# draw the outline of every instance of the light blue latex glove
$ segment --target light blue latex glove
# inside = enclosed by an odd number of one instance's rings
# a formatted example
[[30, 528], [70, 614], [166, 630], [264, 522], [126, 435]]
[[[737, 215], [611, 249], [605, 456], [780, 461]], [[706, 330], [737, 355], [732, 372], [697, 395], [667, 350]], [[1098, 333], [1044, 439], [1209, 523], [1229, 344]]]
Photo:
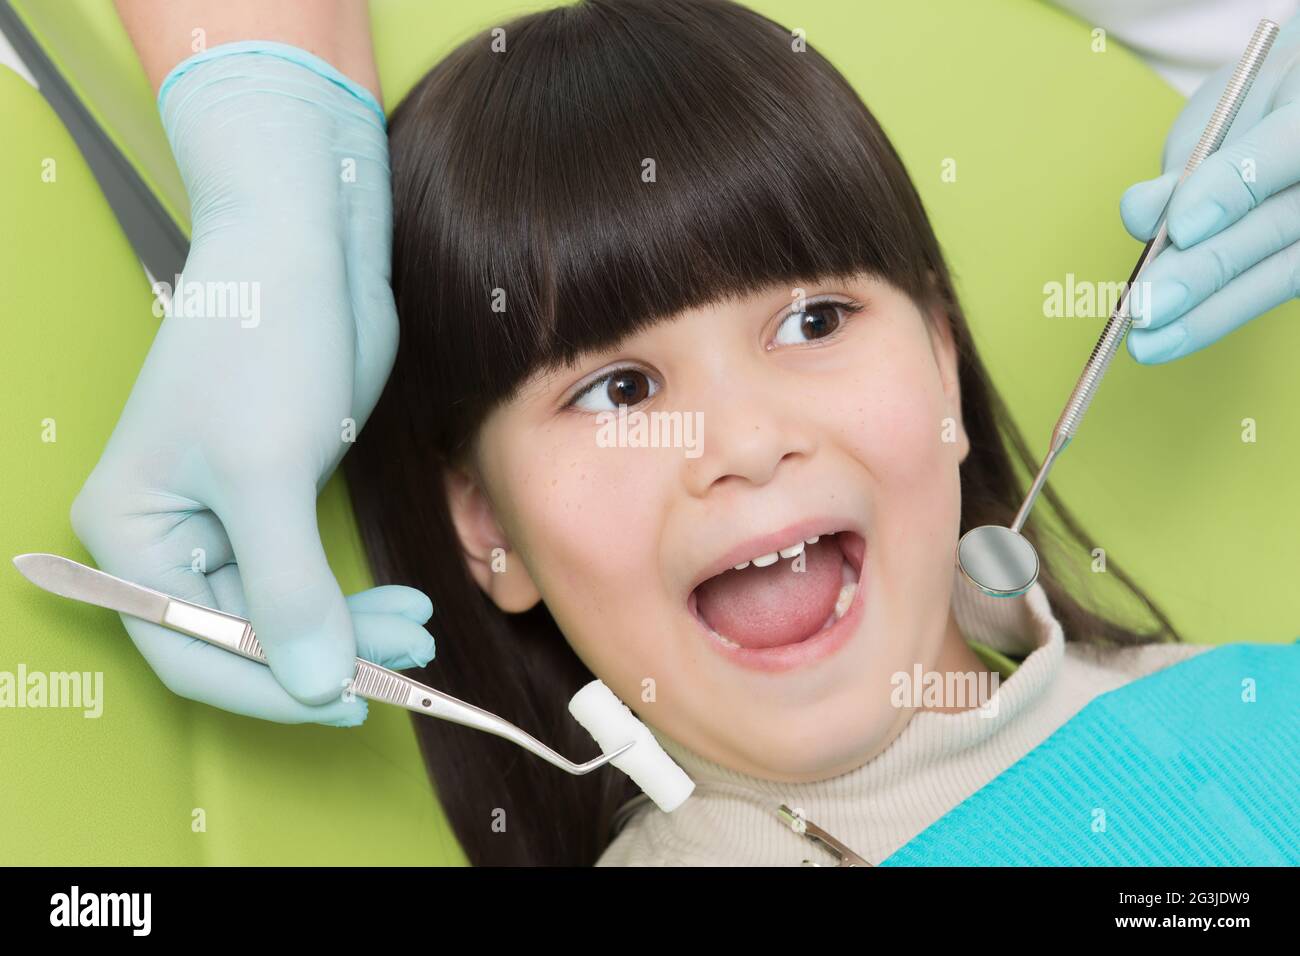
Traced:
[[[1284, 24], [1223, 145], [1179, 187], [1169, 207], [1168, 224], [1172, 245], [1158, 256], [1139, 281], [1150, 282], [1149, 297], [1135, 296], [1134, 327], [1127, 337], [1129, 351], [1140, 363], [1158, 364], [1198, 351], [1254, 318], [1300, 294], [1300, 103], [1300, 16]], [[1164, 146], [1162, 177], [1131, 186], [1121, 199], [1122, 220], [1133, 237], [1146, 241], [1154, 234], [1157, 221], [1236, 64], [1224, 66], [1199, 87], [1175, 122]]]
[[382, 587], [345, 599], [326, 561], [316, 521], [316, 497], [373, 408], [395, 359], [399, 331], [390, 284], [391, 197], [386, 134], [382, 110], [371, 95], [318, 58], [290, 45], [254, 41], [217, 46], [176, 66], [158, 92], [163, 122], [192, 204], [192, 243], [181, 281], [161, 276], [176, 292], [108, 445], [71, 508], [72, 527], [102, 569], [150, 587], [251, 619], [271, 668], [126, 615], [122, 617], [133, 641], [165, 684], [181, 696], [246, 715], [282, 722], [361, 723], [366, 702], [345, 692], [356, 654], [396, 668], [424, 664], [434, 655], [433, 639], [422, 626], [433, 612], [429, 598], [413, 588]]

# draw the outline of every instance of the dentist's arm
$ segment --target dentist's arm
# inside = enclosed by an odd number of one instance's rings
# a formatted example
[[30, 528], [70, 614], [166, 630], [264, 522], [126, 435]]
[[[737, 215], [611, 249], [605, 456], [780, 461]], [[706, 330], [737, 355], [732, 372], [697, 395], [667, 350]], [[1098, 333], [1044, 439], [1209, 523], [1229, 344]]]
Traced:
[[172, 301], [104, 453], [72, 505], [72, 527], [101, 568], [145, 585], [252, 619], [271, 669], [132, 617], [122, 617], [133, 641], [165, 684], [182, 696], [250, 716], [285, 722], [360, 723], [366, 703], [345, 693], [356, 654], [392, 667], [412, 667], [433, 657], [433, 640], [422, 626], [433, 612], [428, 598], [411, 588], [381, 587], [345, 599], [326, 561], [316, 520], [316, 497], [373, 409], [396, 356], [398, 329], [390, 285], [390, 200], [387, 144], [364, 2], [119, 0], [120, 12], [158, 94], [163, 123], [191, 202], [192, 242], [181, 280], [165, 275]]
[[200, 51], [195, 44], [201, 41], [204, 48], [252, 39], [275, 41], [296, 46], [327, 62], [381, 101], [378, 77], [374, 61], [366, 0], [210, 0], [115, 0], [115, 5], [155, 92], [174, 65]]

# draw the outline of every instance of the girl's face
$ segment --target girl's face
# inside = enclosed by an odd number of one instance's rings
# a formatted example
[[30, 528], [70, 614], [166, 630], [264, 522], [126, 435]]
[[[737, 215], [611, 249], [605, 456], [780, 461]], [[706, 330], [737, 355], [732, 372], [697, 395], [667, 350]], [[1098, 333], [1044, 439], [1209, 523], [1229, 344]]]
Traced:
[[959, 464], [970, 448], [961, 420], [955, 353], [945, 316], [928, 320], [907, 295], [880, 279], [864, 276], [779, 288], [682, 312], [566, 369], [535, 374], [512, 401], [488, 416], [478, 437], [471, 473], [449, 473], [449, 500], [469, 565], [484, 591], [505, 611], [523, 611], [542, 599], [580, 659], [647, 723], [708, 759], [756, 776], [789, 781], [825, 778], [856, 767], [887, 746], [911, 714], [890, 704], [891, 675], [970, 661], [949, 608], [960, 515]]

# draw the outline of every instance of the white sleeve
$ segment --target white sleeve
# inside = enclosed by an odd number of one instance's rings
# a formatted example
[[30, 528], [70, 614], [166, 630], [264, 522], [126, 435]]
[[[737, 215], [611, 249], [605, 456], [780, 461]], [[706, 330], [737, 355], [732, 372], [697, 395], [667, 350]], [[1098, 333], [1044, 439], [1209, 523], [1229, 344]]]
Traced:
[[1134, 51], [1171, 85], [1185, 96], [1189, 96], [1211, 73], [1240, 57], [1260, 18], [1269, 18], [1282, 25], [1300, 10], [1300, 0], [1050, 0], [1056, 5], [1094, 26], [1105, 29], [1109, 40], [1117, 40]]

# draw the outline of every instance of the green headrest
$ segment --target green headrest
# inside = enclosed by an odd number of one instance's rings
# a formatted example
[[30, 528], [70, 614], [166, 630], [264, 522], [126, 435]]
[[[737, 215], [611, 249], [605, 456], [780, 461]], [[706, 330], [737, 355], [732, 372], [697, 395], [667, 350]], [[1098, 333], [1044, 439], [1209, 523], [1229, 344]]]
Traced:
[[[69, 506], [107, 441], [158, 326], [142, 269], [73, 143], [37, 92], [8, 70], [0, 70], [0, 112], [11, 135], [0, 155], [0, 309], [7, 335], [0, 362], [8, 408], [0, 420], [0, 486], [7, 518], [0, 526], [0, 602], [5, 610], [0, 673], [102, 672], [102, 715], [91, 719], [78, 709], [0, 708], [0, 761], [9, 784], [0, 791], [0, 860], [31, 864], [463, 863], [428, 782], [406, 713], [375, 705], [362, 728], [289, 727], [240, 717], [174, 697], [135, 651], [116, 614], [49, 595], [28, 584], [8, 561], [17, 552], [49, 551], [90, 562], [68, 524]], [[1099, 53], [1093, 28], [1046, 5], [1022, 0], [880, 4], [768, 1], [752, 5], [805, 35], [851, 79], [895, 143], [915, 180], [946, 251], [984, 360], [1036, 453], [1040, 453], [1105, 319], [1044, 316], [1047, 283], [1122, 281], [1140, 250], [1119, 223], [1118, 200], [1127, 184], [1156, 174], [1162, 140], [1183, 100], [1113, 40]], [[1145, 368], [1120, 355], [1082, 431], [1053, 473], [1053, 484], [1108, 556], [1131, 571], [1191, 641], [1291, 641], [1297, 634], [1291, 574], [1300, 564], [1300, 515], [1288, 494], [1300, 464], [1300, 427], [1290, 389], [1289, 357], [1300, 352], [1300, 323], [1293, 303], [1204, 351], [1164, 367]], [[186, 204], [146, 80], [110, 5], [91, 0], [55, 4], [13, 0], [21, 17], [178, 221], [186, 223]], [[439, 56], [479, 30], [545, 4], [488, 0], [462, 8], [413, 0], [372, 1], [376, 51], [389, 110]], [[372, 584], [339, 474], [320, 498], [321, 527], [334, 569], [348, 594]], [[1241, 440], [1246, 418], [1255, 420], [1257, 441]], [[440, 650], [473, 635], [437, 635]], [[1100, 595], [1114, 593], [1107, 574], [1096, 574]]]

